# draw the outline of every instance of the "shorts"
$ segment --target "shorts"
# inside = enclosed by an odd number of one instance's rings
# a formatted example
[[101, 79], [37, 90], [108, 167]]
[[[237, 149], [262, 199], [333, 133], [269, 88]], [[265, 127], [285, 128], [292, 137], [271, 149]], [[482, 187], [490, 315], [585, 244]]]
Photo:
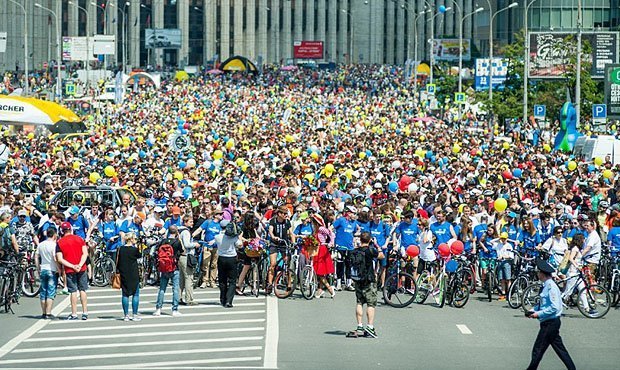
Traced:
[[275, 246], [270, 246], [269, 249], [269, 254], [275, 254], [279, 252], [280, 253], [284, 256], [286, 252], [286, 248], [285, 247]]
[[238, 252], [238, 256], [239, 258], [242, 262], [244, 266], [250, 266], [252, 262], [252, 260], [257, 261], [261, 258], [259, 257], [248, 257], [246, 253], [243, 250], [242, 252]]
[[430, 270], [430, 267], [434, 265], [436, 265], [436, 261], [425, 261], [421, 259], [419, 259], [417, 269], [417, 273], [420, 274], [425, 270]]
[[73, 293], [77, 291], [84, 291], [84, 292], [88, 290], [88, 280], [87, 271], [76, 273], [66, 274], [67, 284], [67, 288], [69, 293]]
[[381, 250], [384, 256], [384, 258], [383, 259], [379, 259], [380, 266], [383, 268], [387, 267], [388, 256], [387, 249], [383, 249]]
[[48, 299], [53, 300], [56, 295], [56, 288], [58, 281], [58, 273], [47, 270], [41, 270], [40, 277], [40, 283], [41, 281], [39, 296], [41, 301]]
[[362, 305], [366, 304], [369, 307], [376, 307], [377, 303], [377, 293], [376, 282], [371, 282], [373, 283], [368, 283], [363, 285], [359, 284], [355, 284], [355, 291], [357, 304]]
[[501, 280], [510, 280], [511, 278], [512, 261], [504, 260], [500, 261], [499, 260], [498, 271], [498, 279]]
[[491, 263], [491, 262], [493, 259], [494, 258], [485, 257], [481, 257], [479, 260], [480, 268], [483, 269], [487, 269]]

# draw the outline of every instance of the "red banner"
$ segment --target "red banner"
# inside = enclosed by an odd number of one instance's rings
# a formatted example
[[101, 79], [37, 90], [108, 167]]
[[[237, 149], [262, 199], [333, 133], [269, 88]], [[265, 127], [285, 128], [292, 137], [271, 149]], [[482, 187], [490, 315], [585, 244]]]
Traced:
[[323, 41], [294, 41], [294, 58], [299, 59], [323, 59], [324, 55], [324, 48]]

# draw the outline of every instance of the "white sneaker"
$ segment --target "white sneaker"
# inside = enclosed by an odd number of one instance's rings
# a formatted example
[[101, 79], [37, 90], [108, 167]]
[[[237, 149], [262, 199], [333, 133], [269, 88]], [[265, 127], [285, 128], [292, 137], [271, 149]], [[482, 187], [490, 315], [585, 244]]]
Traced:
[[161, 308], [160, 310], [159, 308], [154, 311], [156, 312], [153, 312], [153, 316], [161, 316]]
[[142, 320], [140, 316], [138, 315], [134, 315], [131, 319], [132, 321], [137, 322], [141, 321]]
[[342, 291], [342, 285], [341, 280], [338, 280], [336, 284], [336, 291]]
[[173, 310], [172, 312], [172, 316], [174, 317], [178, 317], [183, 315], [177, 310]]
[[125, 317], [124, 315], [123, 321], [127, 322], [131, 320], [130, 319], [128, 315], [126, 315]]

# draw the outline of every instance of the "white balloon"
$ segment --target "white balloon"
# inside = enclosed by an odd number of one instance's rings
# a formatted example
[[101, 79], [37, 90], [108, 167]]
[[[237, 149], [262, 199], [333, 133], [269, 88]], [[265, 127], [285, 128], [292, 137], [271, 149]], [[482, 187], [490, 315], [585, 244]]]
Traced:
[[416, 192], [418, 189], [418, 185], [414, 183], [410, 183], [408, 186], [408, 192]]

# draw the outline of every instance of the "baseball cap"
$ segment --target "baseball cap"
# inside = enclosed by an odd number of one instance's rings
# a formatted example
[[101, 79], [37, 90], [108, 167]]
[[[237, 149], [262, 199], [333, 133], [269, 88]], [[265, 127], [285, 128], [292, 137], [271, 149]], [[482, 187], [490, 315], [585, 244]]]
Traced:
[[308, 212], [302, 212], [303, 213], [300, 213], [299, 218], [301, 221], [302, 219], [302, 221], [307, 219], [308, 217]]
[[72, 206], [69, 210], [69, 214], [73, 215], [78, 214], [80, 210], [79, 211], [79, 207], [75, 206]]
[[157, 213], [161, 213], [165, 212], [164, 208], [160, 207], [161, 206], [157, 206], [154, 208], [154, 212]]
[[24, 210], [19, 210], [18, 213], [18, 217], [24, 216], [28, 216], [27, 212]]
[[66, 221], [61, 223], [61, 229], [64, 230], [70, 230], [72, 229], [72, 225], [68, 222], [67, 223]]
[[171, 211], [172, 215], [180, 215], [181, 213], [181, 209], [177, 206], [173, 206], [175, 207], [172, 207]]
[[526, 204], [532, 205], [533, 203], [531, 199], [530, 198], [525, 198], [527, 199], [523, 200], [523, 203]]
[[517, 217], [517, 214], [515, 212], [511, 211], [508, 213], [508, 217], [515, 218]]
[[146, 218], [146, 216], [144, 212], [136, 212], [136, 217], [137, 215], [140, 219], [145, 220]]
[[508, 237], [508, 233], [507, 232], [503, 232], [500, 234], [500, 238], [505, 239], [509, 238]]

